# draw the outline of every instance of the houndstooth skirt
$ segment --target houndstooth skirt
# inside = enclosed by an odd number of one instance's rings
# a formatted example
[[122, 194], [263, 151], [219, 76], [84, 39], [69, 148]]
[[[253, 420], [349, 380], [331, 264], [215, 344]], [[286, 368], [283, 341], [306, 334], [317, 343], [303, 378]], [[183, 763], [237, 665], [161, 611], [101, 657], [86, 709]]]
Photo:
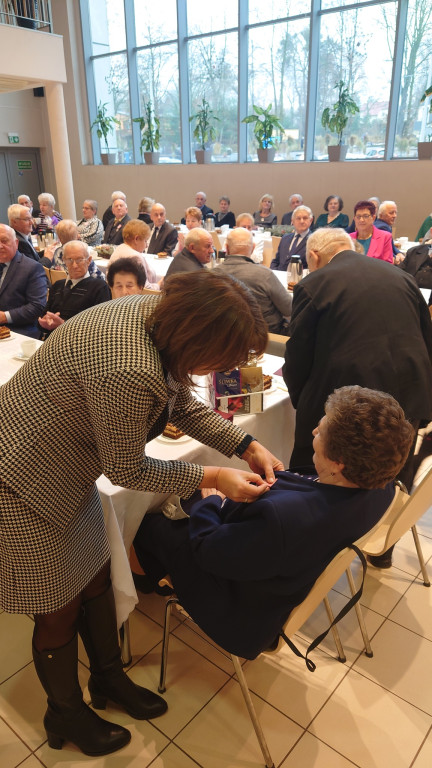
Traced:
[[0, 480], [0, 607], [9, 613], [51, 613], [65, 606], [81, 592], [109, 559], [110, 553], [104, 522], [102, 507], [96, 486], [92, 487], [87, 498], [67, 527], [61, 530], [41, 517], [20, 499], [18, 495]]

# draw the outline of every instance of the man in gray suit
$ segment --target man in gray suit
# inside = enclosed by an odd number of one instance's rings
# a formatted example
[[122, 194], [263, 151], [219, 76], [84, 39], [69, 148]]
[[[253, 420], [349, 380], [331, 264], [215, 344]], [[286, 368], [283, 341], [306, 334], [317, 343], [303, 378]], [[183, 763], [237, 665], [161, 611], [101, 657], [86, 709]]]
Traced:
[[46, 305], [47, 283], [43, 266], [18, 251], [18, 242], [13, 228], [0, 223], [0, 325], [7, 324], [10, 329], [18, 333], [38, 338], [40, 333], [37, 324], [37, 319]]
[[31, 241], [31, 235], [33, 222], [30, 210], [26, 206], [18, 204], [14, 204], [9, 207], [7, 212], [9, 224], [14, 230], [18, 241], [18, 250], [26, 256], [36, 261], [40, 261], [40, 258]]
[[277, 333], [287, 333], [287, 318], [291, 316], [292, 296], [282, 284], [273, 272], [266, 266], [254, 263], [252, 256], [254, 245], [252, 233], [241, 227], [237, 227], [228, 234], [225, 246], [227, 253], [227, 257], [220, 268], [240, 280], [251, 290], [258, 302], [270, 332]]

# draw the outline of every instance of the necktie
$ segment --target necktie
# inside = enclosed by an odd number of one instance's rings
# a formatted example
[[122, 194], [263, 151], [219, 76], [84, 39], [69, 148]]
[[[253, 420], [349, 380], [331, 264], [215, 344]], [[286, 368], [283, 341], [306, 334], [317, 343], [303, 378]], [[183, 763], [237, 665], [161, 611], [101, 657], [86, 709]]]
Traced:
[[155, 227], [154, 234], [154, 239], [157, 239], [160, 229], [159, 227]]
[[295, 235], [292, 240], [291, 244], [290, 253], [291, 253], [295, 254], [298, 243], [300, 239], [300, 237], [299, 235]]
[[3, 272], [6, 266], [4, 263], [0, 263], [0, 283], [2, 278]]

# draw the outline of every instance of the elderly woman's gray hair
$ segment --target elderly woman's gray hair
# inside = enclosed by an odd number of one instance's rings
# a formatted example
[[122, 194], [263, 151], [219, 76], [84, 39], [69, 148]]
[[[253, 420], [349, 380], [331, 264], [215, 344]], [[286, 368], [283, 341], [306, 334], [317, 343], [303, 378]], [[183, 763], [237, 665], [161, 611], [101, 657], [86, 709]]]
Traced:
[[97, 201], [90, 199], [85, 199], [83, 203], [83, 205], [87, 204], [94, 212], [96, 214], [98, 209], [98, 205]]
[[50, 193], [45, 192], [38, 195], [38, 202], [40, 203], [44, 202], [53, 207], [55, 206], [55, 200], [54, 196]]

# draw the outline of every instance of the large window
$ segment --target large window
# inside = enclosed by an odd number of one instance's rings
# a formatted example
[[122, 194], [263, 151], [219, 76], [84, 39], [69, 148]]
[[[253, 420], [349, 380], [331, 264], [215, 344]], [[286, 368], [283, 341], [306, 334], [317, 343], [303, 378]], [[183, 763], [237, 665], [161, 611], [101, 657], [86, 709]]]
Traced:
[[[142, 163], [140, 131], [134, 118], [142, 116], [149, 102], [160, 123], [160, 162], [194, 162], [194, 150], [198, 148], [189, 117], [195, 114], [205, 98], [214, 116], [214, 138], [208, 142], [213, 162], [257, 161], [257, 147], [252, 127], [243, 125], [243, 117], [252, 113], [254, 105], [273, 110], [284, 128], [278, 136], [276, 162], [327, 159], [327, 145], [337, 141], [321, 124], [322, 109], [333, 106], [337, 92], [334, 86], [342, 80], [360, 109], [350, 118], [344, 134], [349, 160], [380, 159], [417, 156], [417, 141], [427, 139], [432, 133], [429, 103], [420, 105], [420, 97], [432, 81], [432, 4], [430, 0], [267, 0], [223, 0], [205, 7], [201, 0], [161, 0], [157, 3], [129, 0], [80, 0], [88, 85], [89, 111], [91, 122], [96, 118], [98, 106], [103, 105], [107, 114], [115, 119], [107, 136], [108, 150], [118, 163]], [[107, 145], [93, 131], [94, 162], [98, 162]]]

